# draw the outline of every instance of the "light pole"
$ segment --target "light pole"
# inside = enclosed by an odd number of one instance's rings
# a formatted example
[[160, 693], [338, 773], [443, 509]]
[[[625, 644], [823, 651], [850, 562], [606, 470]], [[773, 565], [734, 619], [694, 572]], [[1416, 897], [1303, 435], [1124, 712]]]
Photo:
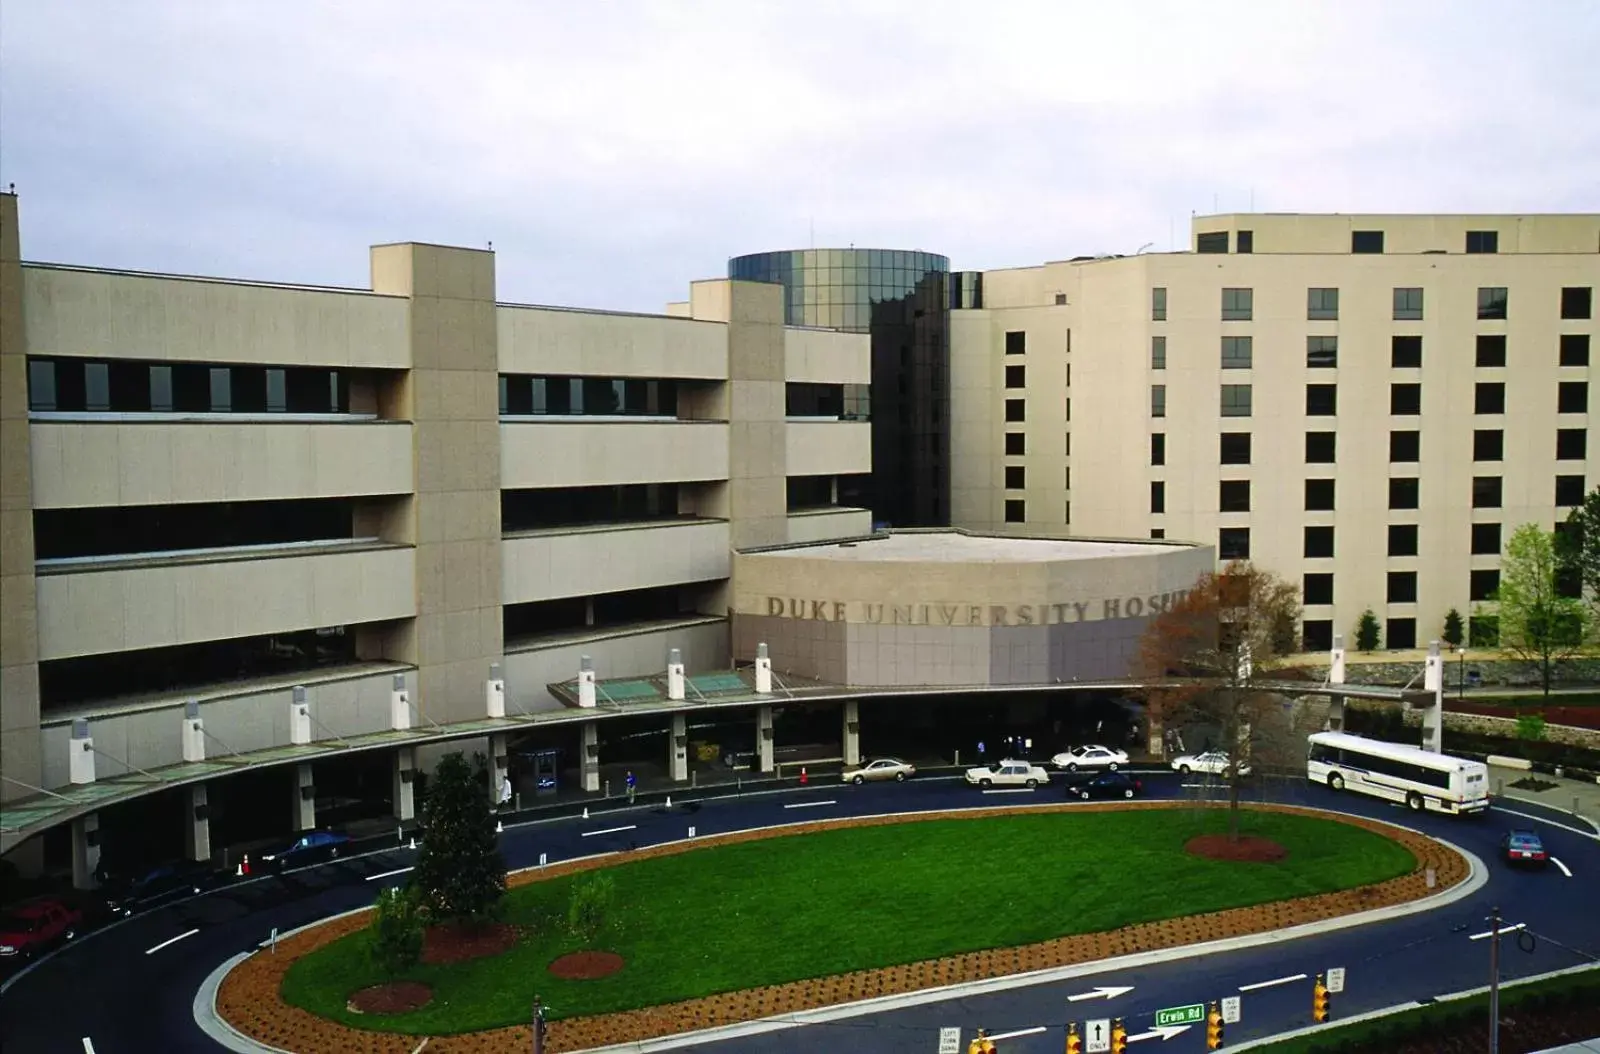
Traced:
[[1464, 701], [1465, 670], [1464, 665], [1466, 652], [1466, 648], [1463, 646], [1457, 648], [1457, 652], [1459, 660], [1458, 669], [1458, 701]]
[[1500, 979], [1499, 956], [1501, 917], [1500, 910], [1496, 907], [1491, 909], [1490, 954], [1489, 1013], [1489, 1054], [1498, 1054], [1499, 1050], [1499, 983]]

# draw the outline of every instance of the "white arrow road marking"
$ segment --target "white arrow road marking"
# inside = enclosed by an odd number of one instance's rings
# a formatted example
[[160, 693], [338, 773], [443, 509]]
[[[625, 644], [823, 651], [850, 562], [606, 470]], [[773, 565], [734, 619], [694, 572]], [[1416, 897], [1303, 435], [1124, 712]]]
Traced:
[[789, 809], [805, 808], [837, 805], [837, 800], [824, 800], [820, 801], [812, 801], [786, 804], [782, 807]]
[[367, 877], [365, 881], [375, 881], [407, 873], [415, 869], [412, 867], [406, 867], [373, 875]]
[[1247, 992], [1295, 982], [1307, 979], [1308, 975], [1303, 972], [1295, 975], [1282, 977], [1268, 981], [1239, 986], [1238, 991]]
[[160, 943], [153, 947], [146, 950], [145, 954], [150, 955], [195, 934], [200, 931], [197, 927], [186, 932]]
[[1556, 865], [1566, 877], [1570, 878], [1574, 876], [1572, 872], [1559, 858], [1549, 857], [1550, 861]]
[[629, 825], [606, 829], [581, 833], [581, 837], [587, 837], [618, 833], [629, 831], [637, 829], [637, 825]]
[[1037, 788], [1023, 787], [1017, 788], [989, 788], [982, 791], [983, 794], [1004, 794], [1033, 793]]
[[1187, 1025], [1178, 1025], [1174, 1026], [1159, 1026], [1150, 1031], [1138, 1034], [1126, 1036], [1126, 1042], [1137, 1042], [1157, 1038], [1166, 1041], [1186, 1031], [1193, 1026]]
[[998, 1041], [1034, 1035], [1048, 1031], [1047, 1026], [1038, 1026], [1030, 1028], [989, 1036], [987, 1038], [992, 1041]]
[[88, 1037], [82, 1037], [82, 1043], [85, 1054], [96, 1054], [95, 1049], [90, 1038]]
[[1068, 1002], [1076, 1002], [1091, 999], [1103, 998], [1110, 999], [1134, 991], [1133, 986], [1105, 986], [1096, 988], [1090, 992], [1073, 995], [1068, 997]]
[[[1497, 932], [1502, 935], [1514, 932], [1519, 931], [1525, 928], [1525, 924], [1519, 924], [1501, 927]], [[1492, 930], [1472, 935], [1468, 939], [1475, 941], [1489, 938], [1496, 933]]]

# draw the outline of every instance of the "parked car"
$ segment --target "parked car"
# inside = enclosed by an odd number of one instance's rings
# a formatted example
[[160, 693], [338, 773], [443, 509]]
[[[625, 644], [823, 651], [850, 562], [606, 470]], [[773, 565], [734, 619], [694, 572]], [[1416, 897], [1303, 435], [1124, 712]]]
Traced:
[[75, 938], [85, 918], [81, 908], [60, 896], [42, 896], [11, 906], [0, 919], [0, 963], [13, 963], [27, 960]]
[[109, 868], [103, 868], [97, 872], [97, 881], [108, 910], [114, 916], [126, 917], [162, 904], [206, 891], [219, 884], [220, 876], [209, 862], [177, 861], [146, 867], [141, 866], [122, 872]]
[[1100, 745], [1085, 745], [1071, 748], [1054, 756], [1050, 761], [1056, 768], [1072, 772], [1082, 769], [1105, 769], [1113, 772], [1129, 763], [1128, 753]]
[[[1183, 755], [1172, 760], [1171, 768], [1185, 775], [1195, 772], [1218, 775], [1226, 775], [1230, 767], [1230, 760], [1227, 752], [1217, 751], [1208, 751], [1195, 755]], [[1238, 767], [1238, 775], [1249, 775], [1252, 767], [1246, 762], [1241, 762]]]
[[337, 859], [348, 846], [351, 840], [347, 834], [323, 830], [308, 832], [284, 849], [262, 855], [261, 860], [268, 867], [280, 872], [296, 868]]
[[892, 780], [902, 782], [916, 773], [915, 765], [893, 758], [879, 758], [862, 765], [847, 769], [842, 774], [842, 781], [858, 785], [871, 781]]
[[1131, 799], [1142, 792], [1142, 781], [1126, 773], [1109, 772], [1096, 775], [1089, 779], [1072, 784], [1066, 789], [1069, 797], [1075, 796], [1083, 800], [1089, 800], [1093, 798], [1114, 798]]
[[988, 786], [1025, 786], [1030, 788], [1049, 783], [1050, 776], [1047, 770], [1030, 762], [1007, 759], [991, 765], [967, 770], [964, 779], [969, 785]]
[[1548, 865], [1549, 857], [1538, 834], [1528, 830], [1511, 830], [1503, 837], [1501, 843], [1501, 851], [1506, 862], [1514, 866], [1525, 865], [1543, 868]]

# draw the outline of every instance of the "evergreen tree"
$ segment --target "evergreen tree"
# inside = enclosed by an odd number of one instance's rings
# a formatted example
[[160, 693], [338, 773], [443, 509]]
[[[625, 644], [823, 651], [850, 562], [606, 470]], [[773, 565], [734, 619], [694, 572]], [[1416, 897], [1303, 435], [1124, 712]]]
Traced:
[[1373, 611], [1369, 608], [1362, 613], [1358, 622], [1355, 633], [1357, 649], [1361, 651], [1372, 651], [1378, 647], [1380, 635], [1380, 625]]
[[482, 922], [494, 916], [506, 887], [506, 866], [498, 848], [495, 823], [486, 788], [475, 779], [471, 767], [460, 753], [451, 753], [439, 761], [421, 821], [422, 842], [413, 877], [432, 919], [439, 921]]
[[1461, 646], [1464, 638], [1464, 628], [1462, 616], [1456, 609], [1452, 608], [1447, 612], [1441, 637], [1446, 644], [1453, 648]]

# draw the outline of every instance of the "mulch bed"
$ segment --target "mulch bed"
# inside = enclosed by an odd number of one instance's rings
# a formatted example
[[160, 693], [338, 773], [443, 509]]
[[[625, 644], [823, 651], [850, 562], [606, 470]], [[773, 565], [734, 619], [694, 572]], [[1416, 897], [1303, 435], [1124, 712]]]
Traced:
[[477, 926], [454, 924], [445, 924], [429, 927], [425, 932], [422, 962], [429, 965], [444, 965], [501, 954], [515, 945], [520, 937], [517, 928], [502, 922]]
[[421, 1008], [432, 1001], [433, 995], [431, 988], [419, 982], [399, 981], [372, 986], [355, 992], [348, 1000], [348, 1008], [355, 1013], [389, 1015], [409, 1012]]
[[[1417, 864], [1410, 874], [1357, 889], [1132, 926], [1102, 933], [1073, 935], [1017, 948], [990, 950], [876, 970], [865, 970], [628, 1011], [550, 1022], [544, 1050], [553, 1053], [642, 1040], [859, 1000], [1269, 931], [1417, 900], [1454, 886], [1469, 877], [1470, 865], [1460, 854], [1424, 836], [1376, 821], [1285, 805], [1245, 804], [1242, 808], [1331, 818], [1387, 836], [1411, 851]], [[370, 924], [370, 912], [361, 912], [278, 941], [276, 954], [258, 951], [226, 976], [216, 998], [217, 1011], [232, 1027], [260, 1042], [305, 1054], [411, 1054], [417, 1037], [355, 1029], [286, 1004], [280, 997], [282, 979], [294, 960]], [[773, 831], [744, 832], [649, 847], [626, 854], [626, 859], [642, 859], [776, 837], [793, 837], [828, 829], [953, 819], [975, 820], [1011, 814], [1012, 810], [998, 807], [933, 814], [815, 822]], [[532, 1046], [529, 1027], [514, 1026], [477, 1033], [432, 1037], [428, 1054], [519, 1054]], [[565, 862], [508, 876], [509, 887], [597, 869], [619, 861], [615, 856], [594, 860]], [[1133, 802], [1029, 807], [1029, 812], [1126, 809], [1172, 809], [1170, 802]], [[1425, 874], [1434, 871], [1436, 886], [1429, 888]]]
[[607, 951], [584, 950], [563, 955], [554, 960], [548, 967], [549, 972], [556, 977], [568, 980], [590, 980], [602, 978], [619, 972], [626, 963], [621, 955]]
[[1185, 851], [1193, 855], [1215, 860], [1234, 862], [1276, 862], [1285, 858], [1288, 854], [1285, 848], [1272, 840], [1260, 837], [1240, 834], [1231, 839], [1225, 834], [1208, 834], [1195, 837], [1185, 844]]
[[1511, 788], [1536, 792], [1542, 792], [1555, 788], [1560, 785], [1552, 781], [1540, 779], [1536, 777], [1523, 777], [1510, 784]]

